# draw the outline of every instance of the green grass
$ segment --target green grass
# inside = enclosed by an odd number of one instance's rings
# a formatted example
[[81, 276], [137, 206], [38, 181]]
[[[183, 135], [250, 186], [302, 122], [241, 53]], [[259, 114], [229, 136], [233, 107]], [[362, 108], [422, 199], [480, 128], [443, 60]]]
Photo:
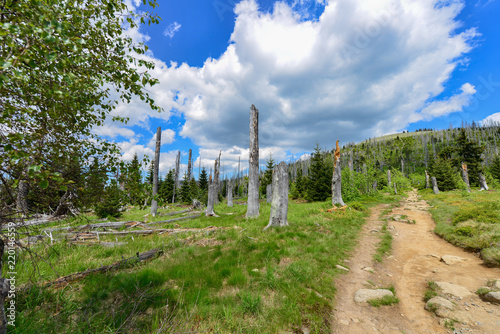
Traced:
[[[153, 248], [162, 248], [164, 255], [156, 259], [127, 268], [102, 274], [95, 274], [61, 289], [31, 289], [18, 292], [16, 326], [8, 329], [13, 333], [67, 333], [118, 332], [151, 333], [161, 328], [167, 332], [274, 333], [285, 330], [292, 331], [307, 325], [311, 333], [328, 332], [335, 292], [333, 281], [340, 272], [334, 265], [342, 264], [356, 245], [357, 237], [366, 217], [368, 208], [381, 202], [392, 203], [400, 198], [395, 196], [357, 199], [357, 210], [346, 210], [330, 213], [325, 211], [332, 206], [328, 201], [320, 203], [289, 203], [289, 227], [264, 231], [270, 212], [270, 205], [262, 203], [259, 219], [245, 220], [246, 206], [237, 205], [229, 209], [224, 203], [216, 206], [215, 211], [220, 217], [203, 217], [177, 223], [181, 226], [201, 228], [211, 226], [223, 228], [212, 233], [136, 236], [101, 236], [101, 240], [127, 242], [121, 246], [106, 248], [96, 244], [76, 245], [65, 242], [56, 243], [51, 247], [40, 244], [31, 249], [44, 261], [36, 261], [37, 267], [33, 267], [32, 253], [25, 251], [18, 252], [17, 285], [33, 282], [51, 281], [61, 276], [109, 264]], [[144, 220], [148, 210], [133, 209], [124, 213], [119, 221]], [[162, 224], [155, 227], [175, 227], [175, 224]], [[85, 222], [60, 222], [59, 224], [81, 224]], [[183, 209], [172, 207], [170, 212]]]
[[368, 300], [368, 304], [374, 307], [387, 306], [393, 305], [399, 303], [399, 299], [397, 297], [393, 296], [384, 296], [384, 297], [377, 299]]
[[480, 192], [473, 188], [470, 194], [458, 191], [443, 192], [437, 195], [432, 194], [430, 190], [423, 190], [420, 192], [423, 196], [434, 208], [431, 209], [431, 213], [436, 223], [435, 232], [449, 242], [470, 251], [481, 252], [481, 257], [486, 265], [500, 268], [500, 193], [496, 190]]
[[378, 245], [373, 257], [375, 261], [379, 262], [380, 264], [383, 260], [384, 256], [389, 255], [392, 249], [392, 238], [393, 240], [391, 233], [388, 229], [387, 226], [388, 226], [387, 222], [385, 222], [381, 230], [381, 240]]
[[438, 286], [434, 281], [430, 281], [429, 280], [427, 289], [425, 292], [424, 297], [424, 301], [426, 302], [435, 297], [439, 295], [440, 288]]

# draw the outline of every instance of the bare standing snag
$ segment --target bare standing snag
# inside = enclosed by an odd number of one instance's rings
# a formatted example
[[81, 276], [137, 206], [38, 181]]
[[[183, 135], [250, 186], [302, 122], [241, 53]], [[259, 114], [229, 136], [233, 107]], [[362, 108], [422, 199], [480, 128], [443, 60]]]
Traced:
[[248, 204], [246, 216], [248, 218], [255, 218], [259, 216], [259, 210], [260, 206], [259, 201], [259, 155], [258, 132], [258, 118], [259, 112], [253, 104], [250, 113], [250, 138], [249, 167], [248, 198]]

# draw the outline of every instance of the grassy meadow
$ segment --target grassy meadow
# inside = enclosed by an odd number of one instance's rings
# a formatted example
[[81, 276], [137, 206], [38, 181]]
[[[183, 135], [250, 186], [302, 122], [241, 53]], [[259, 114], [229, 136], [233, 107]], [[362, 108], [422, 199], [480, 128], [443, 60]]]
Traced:
[[[127, 243], [109, 249], [97, 243], [76, 244], [65, 241], [55, 242], [50, 248], [47, 239], [28, 250], [19, 252], [18, 285], [30, 282], [40, 283], [53, 280], [58, 277], [106, 265], [154, 248], [163, 249], [163, 255], [153, 260], [115, 271], [94, 274], [63, 287], [23, 289], [18, 296], [16, 326], [9, 329], [14, 333], [116, 333], [208, 332], [229, 333], [289, 333], [306, 326], [312, 333], [329, 332], [335, 288], [333, 281], [342, 272], [334, 266], [342, 264], [356, 244], [356, 239], [370, 206], [380, 203], [397, 203], [401, 197], [380, 195], [375, 197], [367, 197], [349, 204], [354, 208], [328, 213], [330, 202], [308, 203], [290, 202], [288, 219], [290, 227], [261, 231], [268, 223], [271, 205], [261, 202], [260, 218], [249, 220], [245, 218], [246, 206], [236, 204], [232, 209], [221, 203], [215, 209], [219, 217], [205, 217], [154, 226], [157, 228], [176, 228], [183, 227], [202, 228], [212, 226], [219, 228], [208, 232], [138, 236], [101, 236], [100, 241], [117, 241]], [[119, 221], [140, 220], [158, 221], [177, 217], [150, 217], [147, 210], [130, 209]], [[56, 225], [64, 226], [86, 224], [92, 217], [60, 222]], [[161, 212], [182, 210], [179, 206]]]
[[499, 190], [481, 191], [477, 189], [472, 189], [471, 193], [461, 190], [442, 192], [435, 196], [430, 189], [420, 191], [424, 198], [433, 207], [430, 211], [436, 223], [436, 227], [435, 232], [446, 240], [455, 245], [474, 252], [480, 252], [481, 257], [486, 265], [491, 266], [500, 267], [500, 194]]

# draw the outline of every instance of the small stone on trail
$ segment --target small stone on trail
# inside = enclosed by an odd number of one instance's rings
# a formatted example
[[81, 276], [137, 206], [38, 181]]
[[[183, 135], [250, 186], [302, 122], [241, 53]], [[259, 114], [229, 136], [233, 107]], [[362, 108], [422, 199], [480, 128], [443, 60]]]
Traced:
[[441, 257], [441, 261], [445, 262], [445, 264], [449, 265], [453, 265], [459, 263], [463, 261], [467, 261], [467, 259], [456, 256], [448, 255], [444, 255]]
[[349, 326], [347, 325], [349, 325], [349, 321], [345, 320], [340, 320], [339, 322], [343, 325]]
[[500, 292], [489, 292], [483, 296], [482, 295], [482, 299], [492, 303], [500, 304]]
[[394, 295], [390, 290], [382, 289], [360, 289], [355, 293], [354, 300], [359, 303], [366, 302], [369, 300], [378, 299], [382, 298], [386, 296], [390, 296], [393, 297]]
[[363, 267], [362, 270], [369, 272], [374, 272], [374, 269], [371, 267]]
[[349, 271], [349, 269], [344, 267], [340, 265], [336, 265], [336, 268], [341, 270], [348, 271]]
[[495, 290], [496, 289], [500, 290], [500, 280], [495, 280], [492, 286]]

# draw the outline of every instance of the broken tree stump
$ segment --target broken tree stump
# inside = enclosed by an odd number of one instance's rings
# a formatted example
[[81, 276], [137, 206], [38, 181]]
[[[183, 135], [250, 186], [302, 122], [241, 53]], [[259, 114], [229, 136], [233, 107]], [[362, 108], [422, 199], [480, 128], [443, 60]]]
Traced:
[[434, 176], [430, 178], [432, 179], [431, 180], [434, 194], [439, 194], [439, 191], [436, 178]]
[[288, 189], [289, 185], [288, 170], [286, 163], [283, 161], [278, 164], [273, 171], [272, 182], [273, 191], [272, 198], [271, 210], [270, 219], [268, 225], [264, 229], [264, 230], [270, 227], [279, 227], [288, 226], [287, 216], [288, 210]]
[[332, 205], [340, 204], [341, 206], [345, 206], [345, 203], [343, 201], [341, 191], [341, 172], [340, 155], [340, 151], [339, 142], [337, 139], [336, 144], [336, 148], [334, 156], [335, 161], [334, 162], [334, 168], [332, 180]]
[[205, 214], [207, 216], [213, 216], [215, 215], [214, 208], [215, 202], [215, 198], [218, 194], [217, 193], [217, 188], [215, 182], [212, 182], [209, 186], [208, 193], [208, 197], [207, 208]]
[[151, 213], [154, 218], [157, 214], [158, 203], [156, 199], [156, 198], [158, 191], [158, 183], [159, 163], [160, 159], [161, 137], [161, 127], [158, 127], [157, 130], [156, 136], [155, 159], [153, 163], [153, 185], [152, 190]]
[[489, 188], [486, 182], [486, 180], [483, 174], [481, 173], [479, 173], [479, 179], [480, 187], [480, 191], [487, 190], [489, 190]]
[[228, 207], [233, 207], [233, 192], [232, 185], [229, 181], [228, 183], [227, 190], [227, 203]]
[[466, 186], [466, 190], [469, 194], [470, 192], [470, 185], [468, 173], [467, 166], [465, 163], [462, 163], [462, 171], [461, 169], [462, 174], [462, 178]]

